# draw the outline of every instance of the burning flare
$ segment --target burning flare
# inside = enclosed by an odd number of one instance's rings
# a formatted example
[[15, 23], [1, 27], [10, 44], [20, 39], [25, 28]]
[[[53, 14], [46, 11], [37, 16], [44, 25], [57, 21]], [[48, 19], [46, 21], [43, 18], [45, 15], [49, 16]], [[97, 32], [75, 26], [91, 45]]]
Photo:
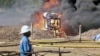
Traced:
[[[54, 36], [57, 36], [55, 37], [60, 36], [60, 37], [63, 36], [63, 28], [61, 26], [61, 22], [62, 14], [58, 13], [52, 13], [54, 14], [50, 13], [54, 16], [55, 14], [55, 18], [49, 17], [51, 18], [48, 17], [47, 13], [43, 14], [42, 12], [44, 12], [42, 10], [48, 10], [53, 8], [57, 6], [59, 6], [59, 1], [57, 0], [46, 0], [46, 2], [44, 3], [41, 11], [36, 12], [35, 15], [32, 16], [36, 17], [33, 19], [37, 19], [36, 20], [33, 25], [36, 29], [45, 30], [46, 29], [47, 31], [50, 27], [51, 30], [51, 27], [54, 33]], [[49, 19], [46, 19], [46, 15], [47, 17]], [[50, 18], [50, 22], [48, 22], [48, 21]], [[45, 15], [45, 19], [44, 17]], [[57, 17], [56, 18], [56, 16], [57, 16]], [[51, 24], [48, 24], [49, 23]]]
[[[45, 29], [44, 20], [44, 19], [43, 15], [42, 10], [38, 12], [34, 15], [32, 16], [36, 17], [31, 19], [36, 19], [36, 20], [33, 25], [34, 27], [38, 29], [43, 30]], [[43, 5], [42, 9], [50, 9], [54, 7], [59, 5], [59, 1], [57, 0], [46, 0], [46, 1]]]

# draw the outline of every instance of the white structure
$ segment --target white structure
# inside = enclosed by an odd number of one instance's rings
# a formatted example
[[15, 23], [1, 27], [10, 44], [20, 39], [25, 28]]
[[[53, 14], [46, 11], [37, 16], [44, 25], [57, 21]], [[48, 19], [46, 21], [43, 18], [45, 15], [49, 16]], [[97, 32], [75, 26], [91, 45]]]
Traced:
[[100, 34], [98, 34], [92, 38], [94, 39], [92, 40], [96, 41], [100, 41]]

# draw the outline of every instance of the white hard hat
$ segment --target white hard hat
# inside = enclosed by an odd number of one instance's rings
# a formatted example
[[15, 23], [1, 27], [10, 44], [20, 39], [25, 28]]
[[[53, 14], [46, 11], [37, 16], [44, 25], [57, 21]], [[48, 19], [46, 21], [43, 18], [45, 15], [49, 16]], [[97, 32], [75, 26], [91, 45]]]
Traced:
[[28, 25], [23, 25], [25, 26], [22, 26], [20, 34], [26, 33], [26, 32], [30, 31], [30, 29]]
[[47, 16], [48, 12], [44, 12], [43, 15], [45, 18]]

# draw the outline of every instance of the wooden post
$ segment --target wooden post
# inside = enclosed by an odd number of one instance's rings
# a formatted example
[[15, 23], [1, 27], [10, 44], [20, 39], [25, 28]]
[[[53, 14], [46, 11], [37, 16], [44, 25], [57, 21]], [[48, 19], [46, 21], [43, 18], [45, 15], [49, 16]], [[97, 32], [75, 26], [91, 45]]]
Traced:
[[34, 39], [33, 34], [33, 24], [31, 22], [31, 39]]
[[59, 49], [59, 56], [63, 56], [61, 54], [60, 46]]
[[81, 29], [82, 25], [80, 23], [79, 28], [79, 43], [83, 42], [81, 40]]

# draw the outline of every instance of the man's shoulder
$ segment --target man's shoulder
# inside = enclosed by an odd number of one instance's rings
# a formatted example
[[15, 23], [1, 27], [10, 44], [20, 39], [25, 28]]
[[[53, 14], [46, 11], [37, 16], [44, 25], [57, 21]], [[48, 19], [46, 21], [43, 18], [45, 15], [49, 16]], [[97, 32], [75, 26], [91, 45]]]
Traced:
[[23, 36], [21, 40], [22, 41], [27, 41], [27, 37]]
[[27, 42], [27, 40], [24, 36], [20, 41], [20, 44]]

